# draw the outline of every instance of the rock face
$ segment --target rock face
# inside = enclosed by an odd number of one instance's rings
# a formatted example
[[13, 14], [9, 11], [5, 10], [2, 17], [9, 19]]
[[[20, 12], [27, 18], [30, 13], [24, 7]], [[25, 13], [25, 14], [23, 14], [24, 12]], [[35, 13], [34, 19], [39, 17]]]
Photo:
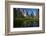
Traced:
[[31, 16], [32, 15], [33, 16], [37, 16], [38, 14], [39, 13], [34, 13], [34, 11], [31, 11], [33, 12], [29, 15], [29, 13], [27, 12], [30, 12], [26, 10], [21, 8], [16, 8], [15, 11], [16, 9], [16, 14], [26, 16], [28, 15]]

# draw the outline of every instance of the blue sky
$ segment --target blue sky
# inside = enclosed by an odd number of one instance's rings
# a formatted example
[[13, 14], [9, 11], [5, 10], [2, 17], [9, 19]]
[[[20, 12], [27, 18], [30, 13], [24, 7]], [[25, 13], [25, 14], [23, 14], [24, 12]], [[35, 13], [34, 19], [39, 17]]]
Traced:
[[34, 8], [20, 8], [23, 9], [28, 12], [29, 15], [33, 12], [35, 15], [37, 11], [38, 13], [38, 9]]

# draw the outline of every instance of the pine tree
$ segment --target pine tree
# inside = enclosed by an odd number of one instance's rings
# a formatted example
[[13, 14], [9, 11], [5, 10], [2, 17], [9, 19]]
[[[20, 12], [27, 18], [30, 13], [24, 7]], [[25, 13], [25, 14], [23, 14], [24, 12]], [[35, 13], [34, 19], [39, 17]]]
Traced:
[[31, 17], [35, 16], [34, 15], [33, 11], [32, 10]]

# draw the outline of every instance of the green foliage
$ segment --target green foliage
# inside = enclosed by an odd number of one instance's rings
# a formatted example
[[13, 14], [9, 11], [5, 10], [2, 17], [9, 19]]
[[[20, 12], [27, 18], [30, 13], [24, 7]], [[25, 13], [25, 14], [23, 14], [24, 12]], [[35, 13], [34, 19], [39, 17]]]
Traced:
[[39, 21], [36, 17], [32, 18], [33, 17], [27, 17], [23, 18], [15, 18], [16, 23], [22, 23], [24, 21], [29, 21], [34, 22], [35, 21]]

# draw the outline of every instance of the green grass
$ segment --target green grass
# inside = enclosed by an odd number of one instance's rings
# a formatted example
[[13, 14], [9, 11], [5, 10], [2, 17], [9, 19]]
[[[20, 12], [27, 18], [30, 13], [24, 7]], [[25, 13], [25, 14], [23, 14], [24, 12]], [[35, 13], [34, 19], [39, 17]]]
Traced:
[[37, 17], [27, 17], [29, 16], [22, 18], [20, 17], [19, 19], [18, 17], [14, 18], [15, 22], [14, 20], [15, 24], [15, 26], [20, 26], [25, 22], [29, 23], [27, 22], [33, 23], [34, 21], [37, 22], [39, 21]]
[[38, 18], [34, 17], [35, 18], [29, 17], [25, 17], [27, 18], [16, 18], [16, 20], [19, 20], [24, 21], [22, 20], [26, 21], [24, 20], [34, 21], [38, 21]]

